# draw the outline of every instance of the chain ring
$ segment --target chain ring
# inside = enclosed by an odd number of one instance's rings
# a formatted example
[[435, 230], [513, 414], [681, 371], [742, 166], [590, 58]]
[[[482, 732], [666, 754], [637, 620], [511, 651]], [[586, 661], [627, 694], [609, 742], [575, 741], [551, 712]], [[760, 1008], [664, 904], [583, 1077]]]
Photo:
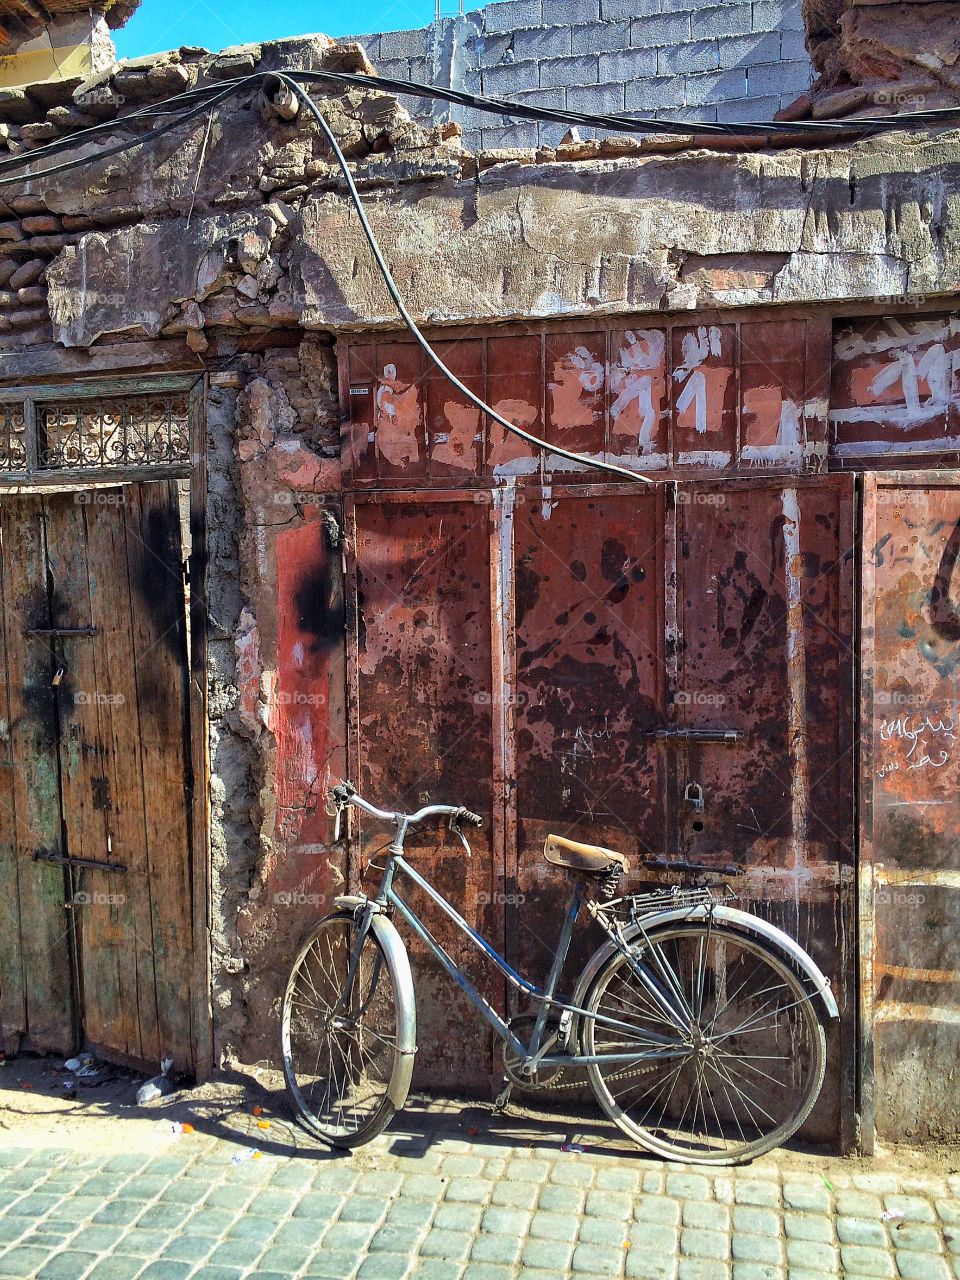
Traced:
[[[545, 1075], [539, 1071], [532, 1076], [524, 1076], [519, 1069], [520, 1060], [505, 1040], [502, 1049], [503, 1066], [506, 1077], [517, 1087], [531, 1092], [575, 1090], [589, 1087], [585, 1067], [568, 1067], [559, 1064], [545, 1069], [551, 1074]], [[657, 1063], [643, 1066], [627, 1067], [608, 1077], [608, 1081], [618, 1081], [649, 1073], [656, 1069]], [[510, 1020], [508, 1025], [514, 1031], [527, 1029], [531, 1031], [536, 1020], [535, 1015], [521, 1015]], [[558, 1021], [548, 1019], [547, 1031], [559, 1031]]]

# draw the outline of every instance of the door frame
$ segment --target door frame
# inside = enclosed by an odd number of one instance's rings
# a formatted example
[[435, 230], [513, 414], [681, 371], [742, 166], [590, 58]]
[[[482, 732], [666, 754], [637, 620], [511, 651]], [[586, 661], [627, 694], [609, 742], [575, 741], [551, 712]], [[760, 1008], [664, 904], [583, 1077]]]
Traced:
[[116, 377], [93, 377], [82, 382], [48, 382], [0, 387], [0, 404], [24, 401], [28, 432], [34, 432], [34, 404], [66, 398], [89, 401], [107, 397], [148, 395], [152, 391], [180, 391], [188, 394], [189, 456], [185, 461], [156, 464], [38, 470], [31, 444], [28, 472], [0, 472], [0, 499], [39, 495], [51, 491], [75, 491], [82, 488], [175, 479], [189, 479], [190, 553], [185, 562], [190, 602], [184, 616], [191, 646], [187, 673], [189, 730], [186, 752], [190, 770], [190, 801], [188, 807], [189, 855], [192, 862], [193, 919], [192, 923], [193, 969], [191, 981], [191, 1022], [193, 1029], [193, 1069], [198, 1083], [208, 1079], [214, 1068], [212, 1011], [210, 785], [207, 664], [208, 660], [206, 507], [207, 503], [206, 407], [209, 384], [208, 375], [159, 373]]

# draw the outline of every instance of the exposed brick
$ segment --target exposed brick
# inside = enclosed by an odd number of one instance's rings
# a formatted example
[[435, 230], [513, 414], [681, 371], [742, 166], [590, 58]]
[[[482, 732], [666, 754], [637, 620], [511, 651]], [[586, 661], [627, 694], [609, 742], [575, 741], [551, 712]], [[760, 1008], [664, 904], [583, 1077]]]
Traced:
[[423, 29], [383, 33], [380, 37], [380, 59], [409, 58], [422, 57], [426, 55], [427, 49], [427, 31]]
[[672, 77], [668, 78], [656, 78], [628, 83], [625, 88], [625, 102], [626, 110], [632, 112], [642, 112], [674, 109], [682, 106], [684, 102], [685, 90], [684, 82], [681, 78]]
[[810, 64], [799, 62], [779, 62], [774, 64], [767, 64], [749, 67], [746, 72], [748, 81], [747, 96], [779, 95], [792, 90], [799, 92], [809, 86], [813, 75]]
[[629, 47], [629, 21], [621, 20], [589, 24], [573, 27], [571, 31], [571, 51], [575, 54], [597, 53], [618, 51]]
[[690, 15], [685, 13], [636, 18], [631, 24], [630, 43], [636, 47], [646, 48], [667, 45], [690, 39]]
[[580, 23], [596, 21], [600, 19], [600, 0], [542, 0], [543, 20], [546, 25], [555, 24], [567, 26]]
[[631, 81], [655, 76], [657, 72], [657, 51], [653, 49], [627, 49], [620, 52], [599, 55], [599, 81]]
[[513, 50], [515, 58], [519, 61], [530, 59], [540, 61], [549, 58], [568, 56], [571, 51], [571, 33], [568, 27], [540, 27], [535, 29], [518, 30], [513, 36]]
[[717, 70], [720, 65], [718, 42], [714, 40], [683, 43], [658, 49], [656, 71], [659, 76]]
[[753, 15], [751, 3], [747, 0], [745, 3], [729, 3], [706, 7], [697, 7], [691, 15], [691, 34], [694, 39], [710, 36], [732, 35], [750, 33], [753, 29]]
[[804, 31], [804, 25], [800, 0], [753, 0], [753, 30], [758, 31], [769, 31], [774, 29]]
[[499, 2], [490, 4], [483, 11], [484, 32], [500, 32], [511, 33], [517, 29], [537, 26], [542, 24], [542, 11], [541, 0], [499, 0]]
[[598, 113], [622, 113], [625, 108], [625, 85], [621, 83], [614, 83], [568, 88], [566, 92], [567, 106], [570, 110]]
[[559, 86], [578, 86], [599, 82], [598, 58], [587, 56], [578, 56], [545, 61], [540, 64], [540, 85], [544, 87]]
[[483, 93], [504, 97], [521, 91], [539, 88], [538, 73], [538, 64], [532, 61], [523, 63], [506, 63], [499, 66], [485, 68], [482, 72]]
[[719, 103], [747, 95], [745, 72], [734, 69], [720, 72], [689, 75], [686, 79], [686, 104], [692, 107]]
[[780, 55], [781, 32], [758, 33], [721, 38], [718, 42], [719, 52], [719, 65], [721, 69], [775, 62]]

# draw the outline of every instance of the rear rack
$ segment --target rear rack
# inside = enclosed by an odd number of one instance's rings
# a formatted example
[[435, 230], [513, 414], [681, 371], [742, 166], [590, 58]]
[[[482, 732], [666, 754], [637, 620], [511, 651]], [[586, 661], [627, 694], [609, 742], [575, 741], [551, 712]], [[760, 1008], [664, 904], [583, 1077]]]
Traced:
[[677, 885], [644, 893], [630, 894], [595, 906], [597, 913], [621, 924], [635, 923], [656, 911], [703, 905], [712, 902], [720, 903], [735, 900], [738, 895], [727, 885], [706, 885], [687, 887]]

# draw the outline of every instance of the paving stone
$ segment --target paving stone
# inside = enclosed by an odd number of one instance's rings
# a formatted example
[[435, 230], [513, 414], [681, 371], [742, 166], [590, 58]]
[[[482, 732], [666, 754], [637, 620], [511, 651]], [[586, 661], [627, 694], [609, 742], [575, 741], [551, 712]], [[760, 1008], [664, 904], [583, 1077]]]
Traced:
[[532, 1238], [522, 1245], [521, 1263], [525, 1273], [528, 1268], [541, 1268], [563, 1272], [569, 1268], [574, 1246], [565, 1240]]
[[193, 1273], [191, 1280], [240, 1280], [243, 1274], [240, 1269], [216, 1265], [207, 1265], [201, 1267]]
[[504, 1266], [511, 1266], [518, 1261], [523, 1241], [522, 1236], [481, 1233], [475, 1239], [469, 1254], [470, 1262], [482, 1262], [493, 1263]]
[[359, 1259], [355, 1253], [329, 1249], [311, 1259], [304, 1274], [308, 1277], [316, 1277], [325, 1280], [348, 1280], [358, 1271]]
[[881, 1280], [895, 1275], [894, 1264], [890, 1254], [880, 1249], [851, 1245], [841, 1246], [841, 1263], [844, 1270], [848, 1275], [869, 1277], [869, 1280]]
[[887, 1210], [901, 1215], [906, 1221], [931, 1222], [935, 1221], [935, 1216], [932, 1208], [928, 1201], [918, 1196], [889, 1194], [884, 1197], [884, 1205]]
[[384, 1198], [377, 1199], [367, 1196], [352, 1194], [345, 1199], [340, 1210], [339, 1221], [350, 1221], [368, 1223], [378, 1223], [383, 1217], [387, 1209], [387, 1202]]
[[87, 1280], [133, 1280], [142, 1269], [144, 1265], [143, 1260], [124, 1255], [110, 1255], [101, 1259], [88, 1274]]
[[[191, 1264], [171, 1262], [164, 1260], [150, 1263], [139, 1275], [139, 1280], [186, 1280], [193, 1268]], [[261, 1280], [266, 1280], [266, 1277], [261, 1275]]]
[[683, 1228], [680, 1238], [681, 1252], [686, 1255], [724, 1261], [728, 1256], [730, 1246], [728, 1237], [724, 1232], [694, 1228]]
[[653, 1223], [641, 1222], [632, 1224], [629, 1228], [629, 1237], [631, 1244], [631, 1251], [649, 1251], [666, 1254], [672, 1253], [676, 1250], [678, 1237], [678, 1228], [665, 1223]]
[[531, 1220], [529, 1230], [530, 1238], [539, 1238], [562, 1241], [571, 1243], [576, 1239], [578, 1228], [578, 1216], [544, 1212], [540, 1211], [534, 1214]]
[[579, 1215], [585, 1200], [585, 1193], [578, 1189], [566, 1186], [548, 1185], [541, 1189], [538, 1202], [539, 1208], [546, 1211], [566, 1214]]
[[915, 1252], [897, 1249], [895, 1255], [897, 1273], [902, 1280], [953, 1280], [950, 1269], [944, 1260], [927, 1252]]
[[233, 1266], [245, 1269], [254, 1263], [263, 1251], [263, 1247], [260, 1243], [250, 1240], [233, 1239], [224, 1241], [218, 1244], [216, 1252], [215, 1262], [220, 1265]]
[[432, 1257], [455, 1261], [463, 1261], [468, 1255], [472, 1241], [470, 1234], [465, 1232], [444, 1230], [437, 1230], [429, 1233], [425, 1238], [421, 1246], [421, 1254], [426, 1257]]
[[571, 1266], [574, 1273], [586, 1272], [597, 1275], [616, 1276], [622, 1271], [624, 1263], [624, 1251], [597, 1245], [584, 1243], [577, 1245], [574, 1251]]
[[338, 1250], [361, 1250], [367, 1247], [375, 1232], [376, 1228], [371, 1224], [364, 1222], [346, 1222], [338, 1221], [328, 1228], [323, 1238], [323, 1247]]
[[773, 1207], [780, 1206], [780, 1189], [777, 1183], [770, 1181], [758, 1181], [738, 1181], [735, 1188], [735, 1200], [737, 1204]]
[[887, 1232], [878, 1212], [876, 1219], [869, 1220], [839, 1216], [836, 1221], [837, 1234], [841, 1244], [858, 1245], [883, 1248], [887, 1247]]
[[728, 1232], [730, 1225], [730, 1211], [726, 1206], [708, 1201], [686, 1201], [682, 1209], [682, 1220], [685, 1227], [689, 1227], [715, 1231]]
[[711, 1187], [709, 1181], [704, 1177], [696, 1174], [678, 1173], [669, 1173], [666, 1178], [666, 1191], [669, 1196], [694, 1200], [705, 1200], [711, 1197]]
[[806, 1240], [823, 1243], [832, 1243], [835, 1235], [833, 1219], [824, 1214], [785, 1212], [783, 1216], [784, 1233], [789, 1239]]
[[919, 1251], [939, 1253], [942, 1248], [940, 1232], [934, 1227], [924, 1224], [901, 1222], [890, 1224], [892, 1228], [891, 1235], [893, 1245], [896, 1250]]
[[809, 1240], [789, 1240], [786, 1247], [787, 1259], [791, 1272], [798, 1267], [816, 1270], [829, 1274], [836, 1274], [839, 1270], [839, 1259], [837, 1251], [833, 1246]]
[[779, 1239], [758, 1235], [740, 1233], [735, 1227], [731, 1242], [732, 1252], [734, 1261], [779, 1264], [782, 1259], [783, 1249]]
[[728, 1280], [730, 1273], [729, 1263], [703, 1258], [681, 1257], [678, 1263], [677, 1280]]
[[679, 1222], [681, 1214], [680, 1205], [678, 1201], [660, 1196], [645, 1195], [635, 1199], [633, 1210], [635, 1219], [641, 1222], [668, 1224], [675, 1224]]
[[627, 1194], [614, 1192], [604, 1189], [590, 1192], [587, 1196], [584, 1211], [587, 1216], [614, 1218], [624, 1221], [629, 1220], [633, 1208], [634, 1198]]
[[845, 1189], [836, 1191], [835, 1206], [838, 1214], [852, 1218], [864, 1218], [879, 1221], [883, 1210], [883, 1205], [879, 1197], [862, 1191]]
[[37, 1280], [82, 1280], [97, 1261], [97, 1254], [70, 1249], [51, 1256], [36, 1273]]
[[[579, 1241], [586, 1244], [596, 1244], [603, 1245], [618, 1249], [623, 1249], [628, 1238], [629, 1225], [613, 1218], [586, 1218], [581, 1221], [579, 1235]], [[631, 1238], [630, 1247], [634, 1244]]]

